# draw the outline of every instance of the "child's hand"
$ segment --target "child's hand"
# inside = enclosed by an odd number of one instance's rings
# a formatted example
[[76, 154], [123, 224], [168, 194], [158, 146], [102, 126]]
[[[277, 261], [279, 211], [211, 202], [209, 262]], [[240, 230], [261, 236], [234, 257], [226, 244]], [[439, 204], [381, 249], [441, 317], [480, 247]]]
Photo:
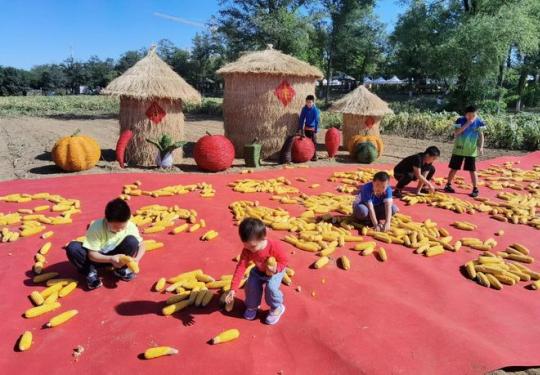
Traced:
[[391, 226], [389, 222], [385, 222], [384, 226], [382, 227], [382, 231], [385, 232], [389, 231], [391, 227]]
[[483, 156], [484, 154], [484, 148], [482, 147], [480, 147], [479, 150], [480, 155]]
[[271, 276], [277, 273], [277, 265], [272, 266], [268, 266], [267, 264], [267, 269], [266, 271], [267, 275]]
[[235, 291], [234, 290], [230, 290], [228, 294], [225, 299], [225, 303], [228, 304], [232, 303], [234, 300], [235, 295]]
[[111, 263], [115, 268], [120, 268], [124, 266], [124, 263], [120, 261], [120, 259], [121, 255], [114, 255], [110, 257]]

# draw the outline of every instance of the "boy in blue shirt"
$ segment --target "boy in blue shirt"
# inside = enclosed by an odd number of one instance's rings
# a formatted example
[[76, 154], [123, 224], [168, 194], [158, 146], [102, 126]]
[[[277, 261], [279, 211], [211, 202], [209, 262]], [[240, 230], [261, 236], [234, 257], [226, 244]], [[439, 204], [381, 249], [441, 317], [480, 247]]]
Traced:
[[[318, 131], [318, 128], [320, 120], [320, 113], [319, 109], [315, 106], [315, 99], [313, 95], [308, 95], [306, 98], [306, 105], [302, 108], [299, 119], [298, 134], [310, 138], [314, 144], [316, 150], [317, 147], [316, 135]], [[317, 155], [316, 151], [313, 156], [312, 161], [317, 161]]]
[[390, 177], [387, 172], [381, 171], [374, 174], [373, 181], [363, 185], [357, 197], [353, 203], [353, 214], [356, 219], [362, 222], [371, 223], [376, 231], [381, 231], [385, 232], [390, 230], [392, 217], [398, 211], [397, 207], [393, 204], [392, 194], [392, 190], [389, 184]]
[[480, 155], [483, 155], [484, 141], [483, 129], [485, 128], [485, 124], [477, 115], [475, 106], [468, 106], [465, 111], [465, 116], [458, 118], [455, 123], [454, 137], [455, 137], [454, 147], [449, 165], [450, 170], [444, 190], [449, 193], [456, 193], [451, 184], [458, 170], [460, 170], [463, 163], [463, 169], [470, 172], [473, 189], [470, 195], [472, 197], [476, 197], [480, 194], [477, 185], [478, 179], [475, 162], [478, 154], [477, 148], [480, 150]]

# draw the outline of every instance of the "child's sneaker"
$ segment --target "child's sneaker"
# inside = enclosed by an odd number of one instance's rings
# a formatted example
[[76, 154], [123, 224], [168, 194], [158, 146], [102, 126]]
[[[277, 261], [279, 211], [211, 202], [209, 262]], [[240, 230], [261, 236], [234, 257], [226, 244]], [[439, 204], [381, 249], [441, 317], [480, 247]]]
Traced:
[[401, 199], [403, 195], [401, 190], [400, 189], [396, 189], [393, 193], [393, 197], [397, 199]]
[[478, 196], [479, 194], [479, 189], [477, 188], [473, 188], [472, 192], [471, 192], [470, 196], [474, 198]]
[[132, 280], [136, 277], [135, 273], [134, 273], [126, 267], [122, 267], [124, 268], [116, 269], [114, 270], [114, 274], [122, 280], [127, 282]]
[[254, 320], [256, 317], [257, 313], [257, 309], [246, 308], [243, 315], [246, 320]]
[[98, 271], [92, 271], [87, 275], [86, 280], [88, 289], [91, 290], [98, 288], [102, 286], [102, 283], [97, 272]]
[[445, 188], [444, 186], [444, 191], [448, 193], [455, 193], [455, 191], [451, 185], [450, 184], [446, 184]]
[[282, 303], [281, 307], [269, 312], [269, 313], [265, 320], [266, 324], [273, 325], [277, 323], [278, 322], [285, 311], [285, 307]]

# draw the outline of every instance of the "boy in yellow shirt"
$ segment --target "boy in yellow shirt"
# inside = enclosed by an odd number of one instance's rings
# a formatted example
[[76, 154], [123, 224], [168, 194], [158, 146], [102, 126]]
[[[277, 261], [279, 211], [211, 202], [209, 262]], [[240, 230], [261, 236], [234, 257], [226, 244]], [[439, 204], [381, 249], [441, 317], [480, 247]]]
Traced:
[[103, 264], [111, 264], [115, 268], [114, 273], [122, 280], [130, 282], [136, 275], [120, 262], [121, 255], [127, 255], [133, 257], [138, 263], [144, 255], [145, 251], [138, 229], [134, 223], [130, 221], [131, 215], [130, 207], [124, 200], [117, 198], [108, 203], [105, 210], [105, 218], [94, 221], [87, 230], [86, 237], [83, 243], [72, 241], [67, 248], [67, 256], [69, 260], [80, 272], [86, 276], [87, 285], [90, 290], [103, 286], [97, 271]]

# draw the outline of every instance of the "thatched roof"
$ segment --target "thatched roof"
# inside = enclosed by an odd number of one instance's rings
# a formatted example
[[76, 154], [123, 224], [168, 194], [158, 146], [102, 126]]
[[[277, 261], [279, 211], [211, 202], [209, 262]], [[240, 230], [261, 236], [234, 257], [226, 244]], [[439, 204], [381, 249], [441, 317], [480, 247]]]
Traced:
[[247, 53], [243, 55], [237, 60], [224, 66], [217, 71], [218, 74], [224, 76], [232, 74], [247, 74], [279, 75], [303, 77], [316, 79], [320, 79], [324, 76], [318, 68], [312, 66], [305, 62], [274, 49], [270, 44], [266, 50]]
[[337, 112], [365, 116], [382, 116], [393, 113], [386, 102], [381, 99], [376, 95], [370, 92], [365, 86], [361, 85], [353, 91], [334, 103], [329, 110], [333, 112]]
[[184, 102], [201, 102], [201, 96], [198, 92], [173, 70], [169, 65], [159, 58], [155, 51], [152, 47], [148, 54], [120, 76], [113, 80], [102, 92], [104, 95], [122, 96], [131, 97], [137, 99], [150, 99], [159, 98], [175, 100], [181, 100]]

